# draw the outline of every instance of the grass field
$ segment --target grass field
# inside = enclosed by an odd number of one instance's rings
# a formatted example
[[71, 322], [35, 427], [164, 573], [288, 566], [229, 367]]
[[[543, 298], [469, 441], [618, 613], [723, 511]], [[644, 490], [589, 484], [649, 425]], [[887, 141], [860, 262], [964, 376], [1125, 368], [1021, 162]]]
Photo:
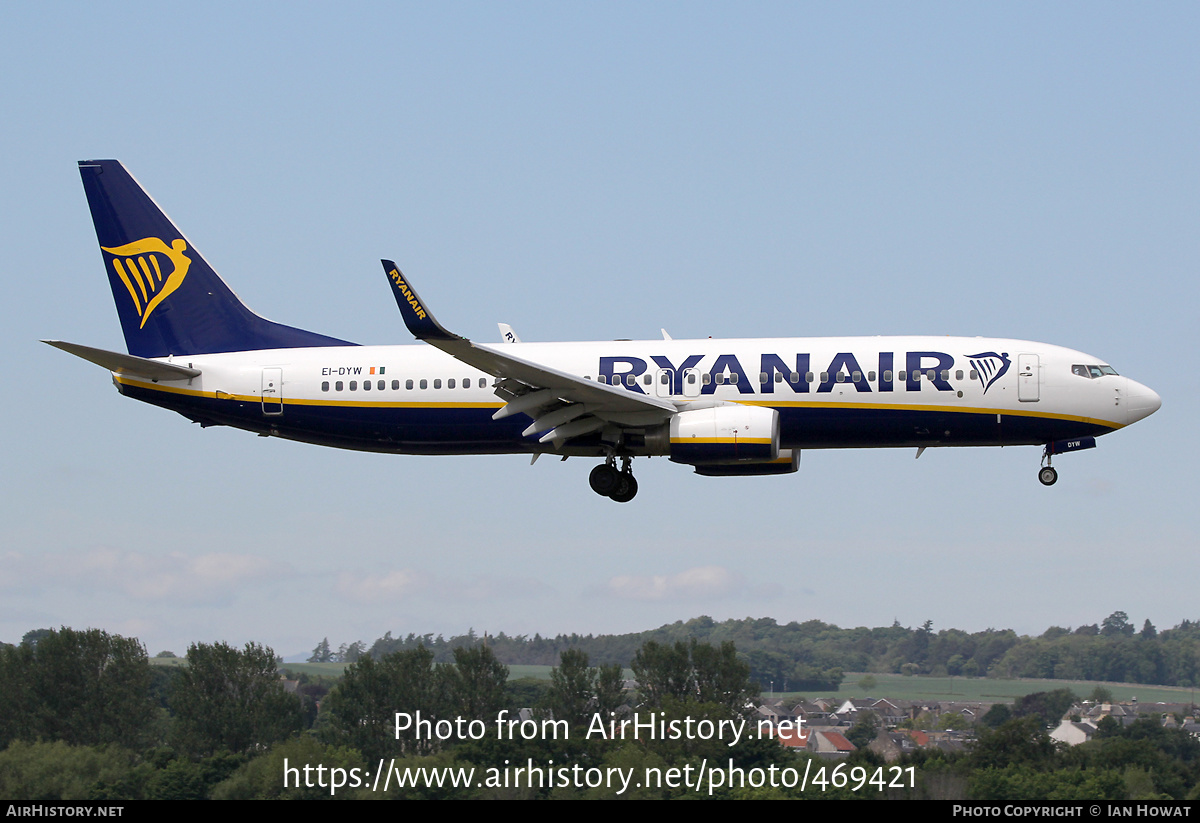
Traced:
[[1110, 691], [1115, 701], [1126, 701], [1136, 698], [1140, 703], [1165, 702], [1187, 702], [1193, 699], [1194, 690], [1185, 688], [1077, 681], [1021, 679], [1010, 680], [986, 678], [904, 676], [896, 674], [871, 674], [877, 683], [868, 693], [856, 684], [865, 675], [861, 673], [848, 673], [838, 692], [789, 692], [790, 696], [813, 698], [835, 694], [840, 697], [885, 697], [906, 700], [967, 701], [995, 702], [1010, 701], [1031, 693], [1066, 688], [1085, 699], [1097, 685], [1102, 685]]

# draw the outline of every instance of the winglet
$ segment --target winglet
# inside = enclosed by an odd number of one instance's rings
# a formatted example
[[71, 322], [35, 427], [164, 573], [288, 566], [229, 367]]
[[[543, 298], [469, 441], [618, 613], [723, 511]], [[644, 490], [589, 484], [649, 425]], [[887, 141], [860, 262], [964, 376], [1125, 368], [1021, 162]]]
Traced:
[[450, 333], [436, 321], [393, 261], [380, 260], [392, 287], [393, 293], [405, 324], [414, 337], [421, 340], [462, 340], [460, 336]]

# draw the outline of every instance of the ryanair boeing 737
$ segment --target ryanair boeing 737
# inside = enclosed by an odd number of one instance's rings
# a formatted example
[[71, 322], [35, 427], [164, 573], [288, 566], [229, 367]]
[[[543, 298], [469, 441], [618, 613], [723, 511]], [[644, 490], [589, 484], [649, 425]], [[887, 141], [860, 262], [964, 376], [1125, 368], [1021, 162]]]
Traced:
[[60, 341], [44, 341], [109, 370], [119, 393], [178, 412], [203, 426], [226, 425], [266, 435], [343, 448], [405, 454], [541, 454], [600, 458], [589, 479], [593, 491], [619, 502], [631, 501], [638, 489], [630, 467], [634, 456], [665, 456], [706, 476], [770, 475], [797, 472], [801, 449], [891, 447], [976, 446], [1043, 445], [1040, 482], [1051, 486], [1057, 479], [1053, 455], [1095, 446], [1095, 438], [1147, 417], [1162, 405], [1156, 392], [1119, 374], [1102, 359], [1061, 347], [1019, 340], [941, 337], [786, 338], [627, 341], [524, 344], [502, 323], [503, 344], [483, 345], [445, 330], [395, 264], [384, 259], [383, 268], [405, 323], [420, 345], [364, 346], [262, 319], [246, 308], [119, 162], [99, 159], [78, 164], [129, 353], [118, 353]]

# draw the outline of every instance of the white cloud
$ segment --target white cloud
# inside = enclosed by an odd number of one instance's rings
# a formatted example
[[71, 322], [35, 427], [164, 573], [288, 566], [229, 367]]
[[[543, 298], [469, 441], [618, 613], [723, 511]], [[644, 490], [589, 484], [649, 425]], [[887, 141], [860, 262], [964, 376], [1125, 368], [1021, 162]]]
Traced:
[[722, 566], [712, 565], [692, 568], [673, 575], [658, 575], [648, 576], [624, 575], [611, 578], [605, 586], [606, 593], [620, 599], [650, 601], [667, 600], [682, 600], [703, 597], [722, 597], [738, 593], [746, 586], [741, 575]]
[[170, 601], [176, 603], [195, 603], [225, 600], [249, 585], [288, 573], [286, 569], [262, 557], [221, 552], [192, 556], [179, 552], [170, 552], [158, 555], [104, 548], [82, 552], [59, 552], [40, 555], [9, 553], [0, 558], [0, 589], [19, 589], [24, 592], [53, 589], [93, 593], [99, 590], [120, 593], [129, 598], [141, 601]]
[[391, 601], [415, 598], [435, 599], [443, 602], [462, 601], [477, 602], [535, 596], [547, 588], [539, 581], [532, 579], [503, 578], [478, 576], [452, 579], [438, 578], [426, 572], [413, 569], [403, 569], [375, 574], [342, 572], [334, 589], [338, 594], [352, 601]]
[[386, 601], [403, 599], [419, 593], [429, 585], [428, 575], [408, 568], [374, 575], [344, 572], [339, 575], [335, 589], [338, 594], [352, 601]]

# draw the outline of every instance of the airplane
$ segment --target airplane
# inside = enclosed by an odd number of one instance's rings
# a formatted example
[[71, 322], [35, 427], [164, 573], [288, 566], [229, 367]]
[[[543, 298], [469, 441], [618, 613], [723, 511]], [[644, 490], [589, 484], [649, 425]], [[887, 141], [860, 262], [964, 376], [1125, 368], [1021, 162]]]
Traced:
[[126, 343], [127, 354], [48, 339], [47, 343], [109, 370], [120, 394], [180, 413], [202, 426], [226, 425], [260, 434], [339, 448], [402, 454], [516, 454], [600, 458], [588, 477], [592, 491], [618, 502], [631, 501], [639, 489], [631, 469], [634, 457], [664, 456], [707, 477], [794, 474], [803, 449], [896, 447], [917, 448], [917, 457], [931, 447], [1042, 445], [1039, 481], [1048, 487], [1058, 481], [1053, 456], [1096, 446], [1095, 438], [1143, 419], [1162, 406], [1156, 392], [1118, 373], [1102, 359], [1058, 346], [1021, 340], [925, 336], [674, 340], [664, 331], [662, 340], [546, 343], [522, 342], [510, 326], [499, 324], [504, 343], [477, 343], [443, 328], [394, 261], [380, 261], [403, 319], [418, 345], [367, 346], [273, 322], [248, 310], [118, 160], [79, 161], [79, 168]]

